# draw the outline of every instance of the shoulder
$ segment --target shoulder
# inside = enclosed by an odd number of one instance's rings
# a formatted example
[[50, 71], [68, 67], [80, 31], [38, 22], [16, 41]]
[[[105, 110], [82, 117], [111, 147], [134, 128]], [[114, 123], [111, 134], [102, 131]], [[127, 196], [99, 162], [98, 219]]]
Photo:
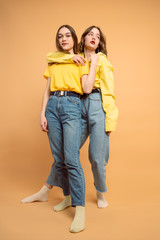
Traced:
[[104, 66], [108, 67], [113, 70], [113, 66], [112, 65], [105, 54], [101, 52], [98, 53], [99, 57], [98, 64], [99, 66], [106, 65]]
[[84, 53], [78, 53], [78, 55], [82, 56], [83, 57], [84, 57]]
[[65, 54], [61, 52], [55, 51], [53, 52], [49, 52], [46, 56], [47, 60], [49, 58], [58, 58], [64, 56]]

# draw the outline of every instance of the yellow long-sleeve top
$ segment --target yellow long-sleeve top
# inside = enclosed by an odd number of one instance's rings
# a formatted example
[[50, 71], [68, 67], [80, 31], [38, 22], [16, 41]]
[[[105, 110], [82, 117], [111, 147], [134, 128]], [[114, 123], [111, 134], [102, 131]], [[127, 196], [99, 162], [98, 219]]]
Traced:
[[[113, 71], [113, 67], [109, 61], [108, 60], [105, 54], [99, 52], [99, 57], [97, 65], [94, 87], [95, 88], [97, 88], [101, 90], [103, 108], [106, 115], [105, 122], [105, 130], [108, 131], [114, 131], [116, 127], [118, 116], [118, 110], [115, 104], [114, 87]], [[56, 52], [52, 52], [47, 55], [47, 62], [49, 63], [53, 62], [66, 63], [70, 63], [74, 64], [72, 58], [74, 55], [67, 54]], [[83, 53], [82, 56], [84, 56]]]
[[58, 63], [53, 63], [52, 65], [48, 65], [44, 74], [44, 76], [46, 79], [51, 78], [50, 89], [50, 91], [73, 91], [78, 93], [83, 94], [83, 92], [80, 79], [81, 79], [82, 76], [88, 74], [89, 72], [89, 66], [87, 62], [85, 65], [86, 66], [77, 66], [76, 64]]

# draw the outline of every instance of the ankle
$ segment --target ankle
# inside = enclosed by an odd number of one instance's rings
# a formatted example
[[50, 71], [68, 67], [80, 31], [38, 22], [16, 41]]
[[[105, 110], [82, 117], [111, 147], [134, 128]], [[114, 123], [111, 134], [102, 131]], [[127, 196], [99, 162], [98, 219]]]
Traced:
[[97, 204], [99, 208], [106, 208], [108, 205], [108, 203], [105, 198], [104, 193], [101, 193], [97, 191]]
[[49, 189], [52, 189], [53, 187], [53, 185], [51, 185], [46, 182], [44, 185]]
[[97, 197], [105, 196], [104, 195], [104, 193], [97, 191], [96, 192]]
[[85, 206], [76, 206], [76, 212], [86, 211], [85, 210]]

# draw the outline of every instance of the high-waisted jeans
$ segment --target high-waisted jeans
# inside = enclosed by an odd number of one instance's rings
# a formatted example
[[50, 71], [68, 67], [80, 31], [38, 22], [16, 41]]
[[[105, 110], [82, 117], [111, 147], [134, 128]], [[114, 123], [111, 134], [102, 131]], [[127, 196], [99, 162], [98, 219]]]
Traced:
[[81, 101], [78, 97], [64, 96], [59, 97], [51, 95], [47, 104], [46, 111], [46, 115], [48, 127], [48, 135], [51, 149], [53, 157], [55, 162], [54, 173], [56, 173], [56, 185], [61, 186], [62, 189], [65, 196], [71, 194], [72, 206], [85, 206], [85, 185], [84, 174], [80, 163], [79, 156], [80, 143], [81, 129]]
[[[102, 192], [102, 193], [107, 191], [106, 182], [106, 165], [108, 161], [109, 157], [109, 136], [106, 134], [105, 129], [105, 114], [103, 110], [102, 103], [101, 94], [99, 93], [90, 93], [92, 94], [86, 96], [81, 99], [82, 106], [81, 119], [81, 140], [80, 147], [82, 147], [86, 140], [89, 134], [90, 139], [89, 146], [89, 158], [91, 165], [92, 170], [94, 179], [94, 184], [97, 191]], [[46, 182], [51, 185], [62, 187], [59, 183], [55, 167], [55, 162], [54, 162], [51, 169], [50, 173]]]

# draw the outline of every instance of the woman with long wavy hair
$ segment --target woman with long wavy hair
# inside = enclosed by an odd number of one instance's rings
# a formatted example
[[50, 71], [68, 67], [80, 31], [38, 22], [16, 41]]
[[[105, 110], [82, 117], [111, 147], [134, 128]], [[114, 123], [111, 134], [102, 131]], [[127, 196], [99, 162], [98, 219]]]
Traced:
[[[41, 111], [40, 124], [43, 131], [47, 132], [52, 154], [54, 158], [56, 175], [57, 175], [58, 182], [63, 190], [64, 197], [65, 197], [63, 201], [54, 207], [54, 211], [61, 211], [69, 206], [75, 207], [75, 216], [70, 228], [70, 232], [78, 232], [84, 230], [85, 226], [85, 184], [84, 175], [79, 158], [79, 154], [81, 131], [81, 98], [82, 94], [92, 88], [91, 84], [94, 80], [96, 71], [96, 67], [98, 58], [93, 56], [90, 71], [88, 65], [82, 66], [78, 66], [74, 63], [70, 64], [64, 63], [56, 64], [50, 63], [45, 71], [44, 76], [47, 80], [46, 88], [44, 92]], [[77, 53], [78, 40], [74, 29], [68, 25], [62, 25], [58, 30], [56, 36], [56, 45], [58, 50], [62, 53], [73, 54]], [[46, 185], [41, 190], [43, 197], [47, 194], [49, 190]]]
[[[104, 193], [107, 192], [106, 179], [106, 165], [108, 161], [109, 155], [109, 136], [111, 132], [115, 130], [118, 116], [118, 110], [115, 104], [114, 87], [113, 72], [113, 68], [107, 58], [106, 41], [104, 35], [99, 27], [95, 26], [91, 26], [85, 30], [81, 37], [81, 40], [79, 44], [79, 49], [80, 55], [59, 54], [58, 52], [53, 52], [47, 55], [47, 60], [49, 64], [54, 62], [61, 63], [72, 63], [74, 62], [79, 65], [82, 64], [83, 66], [87, 58], [90, 63], [91, 68], [91, 60], [93, 56], [97, 55], [99, 57], [96, 70], [95, 81], [90, 82], [91, 86], [90, 90], [86, 89], [86, 93], [81, 97], [82, 108], [81, 116], [82, 118], [81, 148], [89, 135], [90, 140], [89, 145], [89, 159], [90, 161], [94, 179], [94, 183], [96, 190], [97, 200], [97, 204], [99, 208], [104, 208], [108, 206], [108, 203], [105, 198]], [[57, 176], [55, 168], [55, 163], [53, 163], [50, 173], [47, 180], [45, 184], [48, 187], [49, 191], [53, 186], [57, 186], [61, 187], [57, 180]], [[41, 191], [21, 201], [26, 202], [32, 202], [38, 199], [41, 201], [48, 201], [48, 191], [44, 196]]]

